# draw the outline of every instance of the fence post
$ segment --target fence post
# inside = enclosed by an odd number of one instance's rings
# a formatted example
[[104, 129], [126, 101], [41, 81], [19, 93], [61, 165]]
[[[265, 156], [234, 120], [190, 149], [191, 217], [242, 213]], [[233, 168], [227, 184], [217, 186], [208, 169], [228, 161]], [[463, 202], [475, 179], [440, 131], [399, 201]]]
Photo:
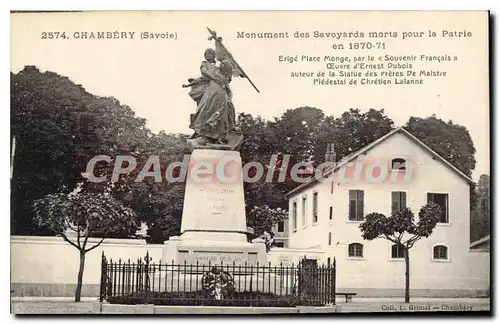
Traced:
[[333, 304], [336, 305], [336, 259], [334, 256], [333, 265]]
[[303, 300], [302, 299], [302, 267], [303, 263], [302, 260], [298, 262], [296, 272], [294, 269], [294, 271], [296, 274], [297, 289], [297, 296], [299, 301]]
[[101, 262], [101, 271], [100, 290], [100, 294], [99, 301], [102, 303], [106, 295], [106, 291], [107, 285], [106, 281], [107, 271], [107, 265], [106, 258], [104, 254], [104, 251], [102, 251]]
[[145, 287], [146, 303], [147, 305], [150, 296], [149, 277], [149, 260], [150, 262], [149, 252], [147, 251], [145, 258], [145, 268], [144, 266], [145, 272], [145, 277], [144, 275], [145, 281]]

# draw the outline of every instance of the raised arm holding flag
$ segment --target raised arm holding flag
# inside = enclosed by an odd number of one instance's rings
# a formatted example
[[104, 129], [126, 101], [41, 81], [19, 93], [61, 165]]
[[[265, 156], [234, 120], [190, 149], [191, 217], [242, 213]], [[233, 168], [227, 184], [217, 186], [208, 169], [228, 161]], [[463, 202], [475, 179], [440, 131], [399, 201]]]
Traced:
[[211, 35], [208, 39], [211, 40], [215, 40], [215, 44], [216, 58], [219, 61], [226, 60], [230, 62], [233, 68], [233, 76], [237, 76], [239, 77], [246, 78], [258, 93], [261, 93], [252, 81], [238, 63], [237, 63], [232, 55], [222, 43], [222, 37], [217, 36], [216, 32], [207, 27], [208, 30]]

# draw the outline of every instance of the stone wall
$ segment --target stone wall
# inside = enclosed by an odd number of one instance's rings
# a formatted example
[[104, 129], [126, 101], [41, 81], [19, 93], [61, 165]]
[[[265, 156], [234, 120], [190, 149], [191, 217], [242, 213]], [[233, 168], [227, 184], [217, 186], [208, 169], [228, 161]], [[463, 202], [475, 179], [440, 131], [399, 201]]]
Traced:
[[[13, 296], [73, 296], [76, 288], [77, 275], [79, 267], [79, 257], [78, 250], [59, 237], [11, 236], [11, 288]], [[148, 251], [153, 260], [161, 259], [163, 245], [154, 245], [148, 244], [143, 240], [111, 239], [106, 239], [99, 247], [87, 253], [86, 258], [82, 292], [82, 297], [99, 296], [101, 260], [101, 255], [104, 250], [106, 257], [115, 260], [121, 259], [127, 261], [136, 262], [138, 258], [143, 258]], [[88, 244], [94, 245], [99, 239], [90, 239]]]
[[[78, 250], [59, 237], [15, 236], [11, 236], [11, 284], [12, 296], [73, 296], [76, 288], [77, 275], [79, 267], [79, 257]], [[115, 239], [106, 239], [99, 247], [86, 254], [86, 258], [82, 292], [83, 297], [99, 296], [101, 261], [102, 251], [108, 259], [136, 262], [138, 258], [143, 258], [148, 251], [153, 262], [158, 262], [162, 257], [164, 245], [158, 244], [146, 244], [145, 240]], [[324, 253], [320, 251], [308, 251], [297, 249], [274, 248], [266, 257], [274, 265], [278, 265], [282, 262], [284, 266], [292, 263], [296, 264], [304, 257], [321, 260]], [[91, 238], [88, 244], [93, 245], [100, 240]]]
[[[79, 262], [78, 250], [58, 237], [11, 236], [11, 284], [12, 296], [74, 296]], [[455, 277], [438, 272], [428, 273], [423, 277], [416, 275], [412, 276], [412, 295], [416, 296], [457, 297], [476, 297], [488, 294], [490, 282], [490, 253], [470, 252], [468, 256], [468, 266], [465, 273]], [[354, 291], [361, 297], [366, 296], [373, 297], [404, 296], [404, 263], [397, 263], [398, 270], [384, 275], [373, 269], [361, 267], [362, 260], [355, 267], [341, 257], [337, 257], [337, 286], [339, 291]], [[82, 293], [82, 297], [99, 297], [101, 255], [103, 251], [108, 259], [136, 262], [138, 258], [143, 258], [148, 251], [154, 263], [162, 258], [164, 245], [147, 244], [144, 240], [106, 239], [102, 245], [87, 254], [84, 275]], [[328, 260], [326, 252], [319, 249], [295, 249], [274, 247], [267, 255], [267, 261], [276, 266], [296, 264], [303, 258], [318, 260], [318, 265], [326, 264]], [[89, 244], [95, 244], [96, 239], [92, 239]], [[389, 275], [394, 280], [388, 281]], [[434, 287], [428, 285], [430, 281]]]

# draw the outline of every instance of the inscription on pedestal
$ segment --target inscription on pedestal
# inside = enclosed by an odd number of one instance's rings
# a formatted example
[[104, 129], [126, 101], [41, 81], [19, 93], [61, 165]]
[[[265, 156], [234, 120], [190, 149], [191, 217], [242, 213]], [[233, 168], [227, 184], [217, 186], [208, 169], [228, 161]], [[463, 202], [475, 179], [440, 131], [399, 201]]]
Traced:
[[215, 255], [203, 255], [195, 254], [195, 258], [194, 262], [196, 262], [200, 264], [209, 264], [207, 263], [215, 264], [220, 263], [219, 258]]
[[205, 188], [201, 188], [200, 191], [201, 193], [206, 194], [221, 194], [223, 195], [234, 194], [235, 192], [236, 191], [232, 188], [214, 188], [209, 187]]
[[233, 263], [236, 265], [244, 265], [245, 261], [242, 253], [220, 253], [198, 252], [194, 252], [194, 262], [198, 262], [200, 264], [208, 264], [208, 263], [216, 265], [217, 264], [232, 265]]
[[229, 211], [228, 205], [231, 198], [227, 198], [223, 196], [233, 195], [236, 191], [232, 188], [213, 188], [209, 187], [207, 188], [201, 188], [199, 192], [205, 195], [206, 203], [205, 202], [206, 213], [214, 215], [220, 215], [225, 213]]
[[240, 252], [215, 252], [193, 251], [191, 256], [186, 252], [179, 252], [179, 261], [182, 263], [186, 262], [188, 264], [209, 265], [219, 265], [221, 264], [231, 266], [234, 264], [236, 266], [241, 265], [245, 265], [245, 261], [249, 265], [254, 263], [256, 260], [256, 255], [250, 254], [248, 255], [248, 259], [244, 257], [244, 254]]
[[226, 201], [225, 199], [215, 198], [209, 198], [208, 200], [207, 198], [207, 203], [206, 208], [208, 213], [216, 215], [222, 214], [228, 210], [227, 206]]

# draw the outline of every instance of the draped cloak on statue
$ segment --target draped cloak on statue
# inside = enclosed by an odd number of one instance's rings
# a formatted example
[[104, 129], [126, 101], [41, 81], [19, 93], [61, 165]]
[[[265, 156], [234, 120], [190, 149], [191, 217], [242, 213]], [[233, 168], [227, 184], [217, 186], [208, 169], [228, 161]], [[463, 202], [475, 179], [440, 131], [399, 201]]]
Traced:
[[191, 115], [191, 121], [190, 128], [194, 130], [193, 138], [201, 136], [216, 143], [224, 143], [227, 139], [227, 135], [235, 126], [235, 111], [231, 100], [232, 94], [229, 85], [232, 75], [232, 67], [230, 62], [222, 60], [220, 68], [212, 63], [203, 61], [200, 68], [202, 76], [192, 82], [191, 90], [189, 93], [190, 97], [197, 103], [196, 113]]

